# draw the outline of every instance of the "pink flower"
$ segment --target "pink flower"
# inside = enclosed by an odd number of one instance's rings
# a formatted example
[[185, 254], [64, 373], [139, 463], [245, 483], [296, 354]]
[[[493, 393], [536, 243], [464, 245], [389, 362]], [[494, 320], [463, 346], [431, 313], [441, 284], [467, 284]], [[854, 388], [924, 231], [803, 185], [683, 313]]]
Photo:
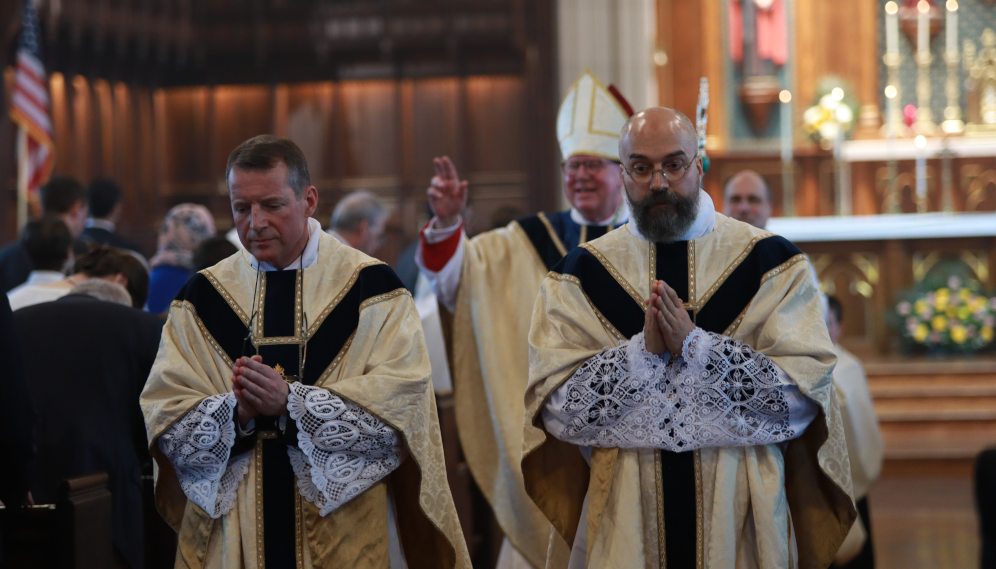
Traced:
[[916, 329], [919, 323], [917, 319], [913, 317], [910, 317], [905, 320], [907, 330], [911, 333]]
[[911, 304], [907, 301], [903, 301], [898, 304], [896, 309], [898, 314], [902, 316], [908, 316], [911, 312], [911, 308], [912, 310]]
[[956, 289], [960, 288], [961, 284], [960, 279], [956, 276], [952, 276], [947, 280], [948, 288], [952, 289]]

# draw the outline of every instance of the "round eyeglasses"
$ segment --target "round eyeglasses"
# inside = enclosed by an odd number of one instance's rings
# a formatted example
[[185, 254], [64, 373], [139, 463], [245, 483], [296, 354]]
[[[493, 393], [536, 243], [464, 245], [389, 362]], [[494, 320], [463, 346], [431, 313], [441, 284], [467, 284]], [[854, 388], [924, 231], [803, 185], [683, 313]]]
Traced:
[[686, 163], [679, 161], [666, 162], [660, 169], [655, 169], [651, 166], [647, 164], [637, 164], [630, 168], [623, 167], [627, 174], [636, 182], [640, 184], [647, 184], [651, 182], [655, 173], [660, 172], [668, 182], [675, 182], [681, 180], [694, 163], [694, 161]]

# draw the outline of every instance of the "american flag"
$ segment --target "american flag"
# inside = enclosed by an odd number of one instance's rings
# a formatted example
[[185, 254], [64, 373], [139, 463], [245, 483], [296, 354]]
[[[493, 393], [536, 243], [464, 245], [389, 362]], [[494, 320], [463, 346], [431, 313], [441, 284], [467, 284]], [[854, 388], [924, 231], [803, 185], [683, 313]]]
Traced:
[[53, 139], [47, 76], [42, 62], [40, 29], [37, 11], [32, 0], [25, 0], [22, 18], [22, 27], [17, 52], [17, 62], [10, 114], [13, 120], [26, 135], [26, 145], [18, 151], [26, 152], [27, 156], [20, 156], [19, 164], [27, 164], [27, 172], [19, 172], [27, 182], [27, 189], [30, 194], [46, 182], [54, 164], [55, 150]]

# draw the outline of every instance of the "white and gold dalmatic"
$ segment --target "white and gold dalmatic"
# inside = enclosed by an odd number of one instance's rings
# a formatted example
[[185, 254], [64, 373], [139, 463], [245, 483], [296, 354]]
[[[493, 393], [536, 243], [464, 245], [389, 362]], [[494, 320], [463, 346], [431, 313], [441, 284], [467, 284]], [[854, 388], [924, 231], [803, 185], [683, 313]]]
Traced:
[[[624, 205], [610, 218], [591, 225], [575, 210], [530, 215], [468, 240], [458, 224], [450, 229], [434, 229], [432, 222], [423, 230], [417, 260], [442, 302], [454, 315], [452, 339], [455, 411], [461, 445], [472, 475], [489, 502], [508, 541], [529, 564], [539, 569], [545, 566], [551, 526], [524, 491], [519, 463], [524, 412], [522, 401], [528, 376], [528, 333], [534, 300], [546, 273], [576, 245], [603, 235], [627, 220], [628, 211]], [[619, 134], [629, 115], [622, 101], [587, 71], [571, 87], [558, 113], [557, 132], [564, 160], [578, 153], [616, 159]], [[566, 544], [554, 542], [553, 547], [566, 552]]]
[[[176, 566], [219, 568], [349, 567], [386, 569], [453, 567], [470, 569], [470, 562], [448, 486], [427, 356], [418, 315], [409, 294], [388, 266], [344, 245], [322, 232], [317, 222], [309, 220], [310, 240], [300, 262], [281, 272], [258, 262], [245, 250], [192, 277], [171, 307], [157, 359], [141, 398], [152, 454], [156, 461], [156, 500], [159, 511], [179, 534]], [[237, 424], [231, 381], [234, 359], [256, 354], [290, 381], [289, 417], [257, 417], [245, 432]]]
[[[715, 213], [708, 196], [701, 192], [699, 217], [683, 240], [667, 244], [648, 243], [631, 223], [574, 250], [544, 281], [536, 305], [529, 338], [531, 351], [522, 469], [527, 490], [566, 541], [574, 544], [569, 567], [754, 569], [759, 568], [827, 568], [855, 517], [847, 452], [831, 377], [835, 358], [806, 258], [787, 240]], [[653, 279], [664, 280], [680, 295], [696, 326], [679, 355], [655, 356], [646, 351], [643, 334], [645, 305]]]

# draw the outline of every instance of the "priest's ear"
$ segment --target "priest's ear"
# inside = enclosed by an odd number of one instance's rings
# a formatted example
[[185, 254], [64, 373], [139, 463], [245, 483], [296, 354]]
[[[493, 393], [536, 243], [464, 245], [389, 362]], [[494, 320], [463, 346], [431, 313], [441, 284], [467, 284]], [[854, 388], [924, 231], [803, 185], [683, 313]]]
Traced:
[[311, 217], [317, 209], [318, 199], [318, 195], [317, 188], [313, 185], [303, 189], [302, 198], [307, 202], [306, 211], [306, 216]]

